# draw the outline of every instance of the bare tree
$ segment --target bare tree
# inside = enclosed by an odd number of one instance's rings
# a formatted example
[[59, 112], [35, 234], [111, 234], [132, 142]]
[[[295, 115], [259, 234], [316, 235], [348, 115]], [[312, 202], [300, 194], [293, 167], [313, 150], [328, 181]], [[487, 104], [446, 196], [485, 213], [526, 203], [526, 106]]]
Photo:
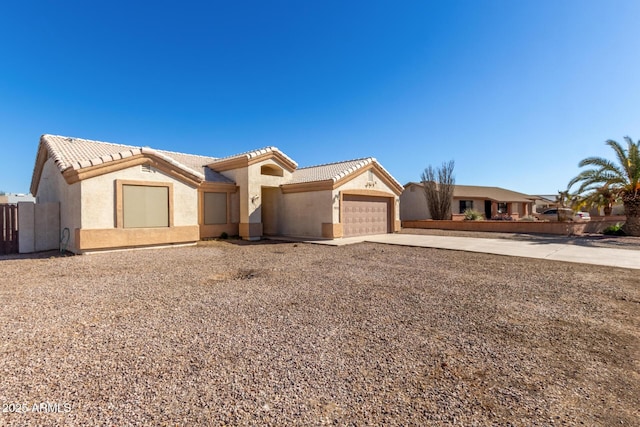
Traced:
[[453, 174], [455, 162], [453, 160], [443, 163], [440, 168], [435, 169], [430, 165], [425, 169], [421, 176], [425, 196], [428, 208], [432, 219], [439, 220], [451, 219], [451, 207], [455, 182], [455, 178]]

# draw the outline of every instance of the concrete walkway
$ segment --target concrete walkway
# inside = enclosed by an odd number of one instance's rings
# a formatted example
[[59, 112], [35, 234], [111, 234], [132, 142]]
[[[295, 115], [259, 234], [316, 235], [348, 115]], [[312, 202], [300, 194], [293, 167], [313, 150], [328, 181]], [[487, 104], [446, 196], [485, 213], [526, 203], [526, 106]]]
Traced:
[[491, 254], [525, 257], [579, 263], [618, 267], [636, 269], [640, 269], [640, 251], [634, 250], [594, 247], [588, 247], [580, 245], [549, 243], [542, 240], [523, 241], [519, 240], [466, 237], [403, 234], [384, 234], [380, 235], [346, 238], [331, 240], [305, 240], [309, 243], [339, 246], [364, 242], [455, 250], [486, 253]]

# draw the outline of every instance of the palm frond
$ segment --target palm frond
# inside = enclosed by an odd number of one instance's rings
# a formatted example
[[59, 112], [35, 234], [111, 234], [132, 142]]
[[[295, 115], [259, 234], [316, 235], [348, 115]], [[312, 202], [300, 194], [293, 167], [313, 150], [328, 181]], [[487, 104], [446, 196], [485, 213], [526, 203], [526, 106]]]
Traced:
[[634, 143], [630, 137], [625, 136], [626, 147], [614, 140], [607, 140], [606, 144], [615, 152], [615, 161], [600, 157], [587, 157], [579, 162], [579, 167], [592, 167], [582, 171], [569, 182], [567, 191], [579, 183], [579, 186], [575, 193], [581, 198], [587, 198], [591, 196], [598, 198], [606, 191], [614, 197], [622, 196], [626, 193], [640, 194], [640, 141]]

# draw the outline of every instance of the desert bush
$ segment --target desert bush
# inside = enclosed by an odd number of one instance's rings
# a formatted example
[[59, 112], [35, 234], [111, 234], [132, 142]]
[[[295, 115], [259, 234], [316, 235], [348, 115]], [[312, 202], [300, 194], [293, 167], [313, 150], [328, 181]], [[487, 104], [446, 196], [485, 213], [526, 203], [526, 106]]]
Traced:
[[506, 214], [497, 214], [499, 215], [492, 216], [491, 220], [497, 220], [512, 221], [513, 219], [510, 215]]
[[437, 220], [444, 220], [451, 219], [451, 205], [455, 183], [455, 178], [453, 174], [455, 162], [452, 160], [447, 163], [443, 163], [441, 167], [435, 169], [430, 165], [425, 169], [421, 176], [426, 203], [432, 219]]
[[620, 236], [625, 235], [625, 233], [622, 228], [622, 224], [618, 223], [617, 224], [608, 226], [603, 230], [603, 234], [608, 235], [615, 235]]
[[463, 212], [464, 216], [464, 220], [476, 221], [485, 219], [484, 218], [484, 214], [480, 212], [472, 209], [467, 209]]

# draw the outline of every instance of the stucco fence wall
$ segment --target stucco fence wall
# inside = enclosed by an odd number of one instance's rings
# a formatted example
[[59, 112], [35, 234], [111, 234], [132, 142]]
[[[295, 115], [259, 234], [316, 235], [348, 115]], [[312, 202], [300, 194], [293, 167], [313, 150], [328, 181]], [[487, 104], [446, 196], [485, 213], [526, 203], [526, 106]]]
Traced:
[[[59, 249], [63, 246], [60, 231], [60, 204], [56, 202], [43, 203], [23, 202], [18, 202], [18, 245], [19, 253], [31, 253], [50, 250]], [[70, 236], [66, 234], [66, 239]]]
[[623, 224], [626, 219], [624, 216], [610, 217], [592, 217], [591, 221], [587, 222], [558, 222], [536, 221], [493, 221], [489, 220], [479, 221], [464, 221], [450, 220], [446, 221], [426, 220], [402, 221], [402, 228], [435, 229], [465, 231], [500, 232], [513, 233], [529, 233], [544, 234], [567, 235], [578, 235], [596, 233], [601, 233], [607, 226], [618, 224]]

